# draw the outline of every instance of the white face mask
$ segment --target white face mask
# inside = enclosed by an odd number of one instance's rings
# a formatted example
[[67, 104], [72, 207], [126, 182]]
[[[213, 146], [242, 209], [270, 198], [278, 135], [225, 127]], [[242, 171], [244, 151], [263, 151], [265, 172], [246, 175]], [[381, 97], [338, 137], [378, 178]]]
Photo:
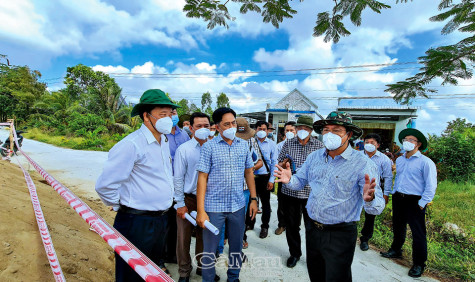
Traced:
[[412, 143], [407, 141], [404, 141], [403, 144], [403, 148], [406, 152], [410, 152], [410, 151], [414, 150], [415, 146], [416, 145]]
[[326, 148], [331, 151], [334, 150], [338, 149], [342, 144], [342, 138], [338, 135], [331, 133], [333, 132], [329, 132], [323, 135], [323, 142]]
[[368, 143], [364, 145], [364, 149], [368, 152], [372, 153], [373, 152], [376, 150], [376, 146], [372, 144]]
[[287, 131], [286, 135], [285, 133], [286, 139], [291, 139], [295, 137], [295, 134], [294, 133], [289, 131], [288, 133]]
[[195, 137], [201, 140], [207, 140], [209, 136], [209, 129], [207, 128], [202, 128], [197, 130], [196, 130], [194, 134]]
[[306, 139], [309, 135], [309, 132], [305, 130], [299, 130], [297, 133], [298, 138], [302, 140]]
[[215, 135], [216, 131], [210, 131], [209, 133], [209, 137], [210, 135], [211, 137]]
[[258, 131], [256, 134], [258, 138], [262, 139], [266, 137], [267, 135], [267, 133], [265, 131], [261, 130], [262, 131]]
[[223, 136], [228, 139], [233, 140], [234, 140], [237, 129], [233, 127], [223, 131]]
[[170, 134], [173, 126], [173, 122], [171, 118], [169, 117], [162, 117], [164, 118], [157, 119], [155, 123], [155, 128], [159, 133], [166, 134]]

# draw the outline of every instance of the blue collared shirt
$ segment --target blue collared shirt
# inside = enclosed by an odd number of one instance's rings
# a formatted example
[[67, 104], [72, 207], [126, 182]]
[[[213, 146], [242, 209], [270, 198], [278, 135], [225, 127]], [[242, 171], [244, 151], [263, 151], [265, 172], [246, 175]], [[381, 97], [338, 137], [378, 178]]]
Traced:
[[201, 146], [195, 138], [193, 138], [182, 144], [176, 151], [174, 165], [174, 197], [177, 204], [175, 204], [175, 208], [180, 208], [185, 206], [184, 198], [184, 194], [192, 194], [196, 195], [198, 173], [197, 168], [200, 158]]
[[277, 164], [277, 156], [278, 158], [277, 150], [277, 146], [275, 142], [271, 140], [266, 137], [262, 143], [257, 137], [256, 139], [261, 152], [262, 152], [262, 156], [265, 160], [268, 166], [270, 171], [268, 171], [265, 165], [265, 163], [259, 170], [255, 171], [255, 175], [270, 174], [269, 182], [273, 183], [275, 179], [275, 177], [273, 174], [274, 169], [276, 164]]
[[[388, 195], [392, 188], [392, 180], [393, 176], [392, 169], [392, 165], [393, 163], [391, 159], [379, 151], [376, 151], [374, 155], [370, 158], [377, 166], [380, 177], [380, 179], [383, 179], [384, 187], [384, 195]], [[367, 152], [363, 149], [363, 154], [368, 157]]]
[[130, 134], [115, 145], [110, 151], [102, 173], [96, 182], [95, 188], [100, 197], [105, 204], [113, 207], [116, 211], [120, 204], [136, 209], [152, 211], [165, 210], [171, 207], [173, 199], [173, 186], [172, 163], [168, 143], [164, 135], [161, 135], [161, 143], [159, 144], [149, 129], [143, 123], [141, 128]]
[[406, 153], [398, 158], [396, 160], [396, 175], [394, 188], [392, 194], [399, 192], [405, 194], [422, 196], [418, 203], [420, 207], [424, 207], [431, 202], [435, 194], [437, 186], [437, 173], [435, 164], [431, 159], [421, 154], [422, 152], [418, 151], [408, 159], [406, 157]]
[[[310, 195], [306, 206], [309, 217], [314, 220], [324, 224], [336, 224], [346, 222], [359, 221], [361, 212], [363, 207], [367, 213], [377, 215], [383, 211], [385, 204], [379, 184], [379, 177], [376, 165], [371, 160], [349, 146], [344, 152], [333, 159], [327, 155], [326, 149], [320, 149], [310, 154], [302, 166], [296, 174], [292, 176], [290, 181], [286, 187], [297, 190], [302, 188], [309, 184], [311, 188]], [[369, 175], [370, 179], [375, 178], [377, 185], [375, 189], [375, 198], [370, 202], [364, 202], [363, 197], [363, 186], [365, 183], [365, 174]]]
[[174, 161], [174, 159], [177, 148], [182, 144], [189, 140], [190, 140], [190, 138], [188, 134], [177, 126], [175, 126], [175, 134], [171, 134], [171, 133], [166, 135], [168, 139], [169, 146], [172, 159], [172, 164]]
[[252, 157], [249, 148], [248, 142], [237, 137], [233, 141], [231, 145], [225, 142], [219, 134], [218, 136], [207, 142], [202, 146], [200, 160], [197, 170], [208, 174], [208, 180], [205, 198], [205, 212], [234, 212], [244, 207], [245, 201], [243, 190], [245, 178], [244, 177], [245, 169], [252, 168], [253, 164]]

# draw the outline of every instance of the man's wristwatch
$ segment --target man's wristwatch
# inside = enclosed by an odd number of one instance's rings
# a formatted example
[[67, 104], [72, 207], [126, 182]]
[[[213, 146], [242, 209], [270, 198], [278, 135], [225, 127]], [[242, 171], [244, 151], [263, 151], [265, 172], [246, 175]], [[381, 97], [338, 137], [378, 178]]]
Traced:
[[250, 200], [255, 200], [257, 203], [257, 200], [258, 202], [257, 197], [251, 197]]

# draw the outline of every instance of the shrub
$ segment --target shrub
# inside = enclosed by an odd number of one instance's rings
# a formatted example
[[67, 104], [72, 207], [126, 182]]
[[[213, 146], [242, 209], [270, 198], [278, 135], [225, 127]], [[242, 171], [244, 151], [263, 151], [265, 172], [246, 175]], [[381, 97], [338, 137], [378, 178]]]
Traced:
[[69, 117], [68, 129], [74, 132], [78, 132], [83, 135], [85, 132], [94, 132], [96, 129], [105, 127], [105, 122], [100, 116], [93, 114], [89, 113], [85, 114], [81, 114], [74, 111]]

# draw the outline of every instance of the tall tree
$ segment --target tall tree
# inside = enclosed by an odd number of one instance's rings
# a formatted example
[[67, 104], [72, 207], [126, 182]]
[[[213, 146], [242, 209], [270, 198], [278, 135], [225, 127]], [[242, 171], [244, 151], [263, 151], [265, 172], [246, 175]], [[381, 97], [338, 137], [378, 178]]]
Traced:
[[201, 112], [200, 108], [198, 108], [196, 104], [192, 103], [191, 103], [190, 107], [189, 110], [190, 108], [190, 113], [197, 112]]
[[189, 101], [183, 98], [178, 103], [178, 104], [180, 107], [181, 108], [177, 108], [177, 114], [180, 116], [184, 114], [190, 114], [190, 107], [188, 106], [189, 102]]
[[[396, 102], [408, 104], [417, 96], [428, 97], [426, 93], [435, 93], [435, 89], [426, 86], [436, 78], [442, 79], [442, 84], [451, 84], [456, 85], [459, 79], [472, 79], [475, 59], [475, 15], [475, 0], [440, 0], [438, 8], [445, 11], [429, 19], [433, 21], [448, 21], [440, 33], [446, 35], [456, 30], [470, 34], [456, 44], [429, 49], [424, 56], [419, 57], [419, 63], [423, 65], [417, 74], [403, 81], [388, 85], [386, 91], [392, 94]], [[368, 9], [378, 13], [392, 7], [381, 2], [374, 0], [334, 0], [332, 11], [320, 11], [317, 15], [316, 25], [313, 30], [313, 36], [323, 36], [326, 42], [332, 41], [336, 44], [342, 36], [348, 36], [352, 33], [346, 28], [344, 19], [348, 17], [353, 25], [360, 26], [362, 22], [362, 12]], [[250, 12], [260, 13], [265, 23], [272, 23], [277, 29], [284, 19], [292, 18], [298, 12], [291, 7], [301, 1], [278, 0], [231, 0], [241, 4], [240, 12], [244, 14]], [[218, 25], [228, 27], [228, 21], [236, 19], [229, 13], [227, 6], [230, 0], [185, 0], [184, 11], [187, 17], [204, 19], [208, 24], [208, 28], [212, 29]], [[407, 3], [409, 0], [395, 0], [396, 3]]]
[[230, 108], [230, 101], [226, 94], [222, 92], [218, 95], [217, 96], [217, 108], [226, 107]]
[[202, 94], [201, 103], [201, 108], [204, 113], [208, 107], [211, 107], [212, 102], [212, 98], [210, 92], [207, 92]]

